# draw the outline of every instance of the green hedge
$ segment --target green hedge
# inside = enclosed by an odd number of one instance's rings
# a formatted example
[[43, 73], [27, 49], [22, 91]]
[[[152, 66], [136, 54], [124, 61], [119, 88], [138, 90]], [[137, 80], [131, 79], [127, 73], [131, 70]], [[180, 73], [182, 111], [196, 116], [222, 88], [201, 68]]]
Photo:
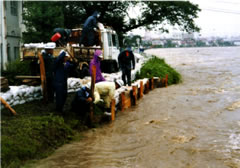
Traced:
[[17, 85], [19, 82], [19, 80], [15, 79], [15, 76], [18, 75], [31, 75], [32, 70], [31, 69], [31, 65], [32, 61], [31, 60], [25, 61], [20, 61], [20, 59], [18, 59], [16, 60], [11, 62], [6, 65], [6, 70], [3, 70], [1, 76], [3, 76], [7, 78], [8, 80], [9, 85]]
[[166, 64], [164, 59], [156, 58], [158, 57], [154, 56], [148, 60], [142, 67], [139, 74], [137, 72], [136, 79], [150, 78], [154, 77], [158, 77], [165, 78], [166, 74], [168, 74], [168, 85], [180, 83], [181, 81], [181, 77], [180, 73], [178, 73], [175, 69], [171, 67], [167, 64]]
[[2, 121], [1, 151], [1, 161], [2, 159], [1, 166], [4, 167], [19, 167], [26, 161], [32, 159], [41, 158], [45, 156], [48, 152], [52, 152], [55, 148], [60, 146], [72, 138], [73, 132], [71, 128], [65, 123], [63, 117], [50, 115], [48, 116], [41, 116], [23, 117], [6, 121]]

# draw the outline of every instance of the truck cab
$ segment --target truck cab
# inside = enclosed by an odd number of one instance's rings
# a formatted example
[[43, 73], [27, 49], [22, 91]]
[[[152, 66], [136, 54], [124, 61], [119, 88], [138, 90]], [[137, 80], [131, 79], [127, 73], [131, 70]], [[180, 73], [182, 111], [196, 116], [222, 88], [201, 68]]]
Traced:
[[[101, 68], [102, 72], [109, 73], [117, 72], [118, 70], [118, 56], [120, 52], [119, 47], [119, 43], [117, 33], [110, 27], [102, 25], [104, 24], [98, 23], [99, 30], [95, 32], [95, 45], [86, 47], [81, 45], [80, 47], [79, 44], [79, 40], [82, 32], [82, 28], [72, 29], [72, 33], [67, 45], [65, 46], [57, 47], [54, 49], [53, 56], [56, 57], [58, 56], [59, 52], [63, 49], [67, 50], [76, 61], [77, 59], [78, 65], [76, 70], [76, 72], [77, 70], [79, 75], [76, 77], [81, 77], [81, 78], [89, 74], [88, 72], [89, 70], [89, 64], [94, 55], [95, 50], [99, 49], [102, 50], [103, 54], [103, 59], [101, 63]], [[28, 47], [32, 45], [23, 45], [25, 46], [21, 48], [21, 57], [23, 60], [26, 59], [38, 59], [39, 55], [40, 54], [42, 49], [44, 49], [43, 45], [33, 48], [35, 47]]]

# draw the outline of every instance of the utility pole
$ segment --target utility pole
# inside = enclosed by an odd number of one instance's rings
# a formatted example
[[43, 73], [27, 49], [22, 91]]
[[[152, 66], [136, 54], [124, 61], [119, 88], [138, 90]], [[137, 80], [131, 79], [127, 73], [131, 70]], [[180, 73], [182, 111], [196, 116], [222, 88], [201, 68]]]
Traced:
[[2, 43], [2, 50], [1, 61], [3, 65], [2, 69], [3, 68], [4, 69], [6, 68], [7, 58], [7, 42], [6, 29], [7, 31], [6, 26], [6, 20], [5, 5], [6, 1], [0, 1], [2, 4], [0, 6], [1, 15], [1, 19], [2, 33], [1, 31], [2, 35], [1, 39]]

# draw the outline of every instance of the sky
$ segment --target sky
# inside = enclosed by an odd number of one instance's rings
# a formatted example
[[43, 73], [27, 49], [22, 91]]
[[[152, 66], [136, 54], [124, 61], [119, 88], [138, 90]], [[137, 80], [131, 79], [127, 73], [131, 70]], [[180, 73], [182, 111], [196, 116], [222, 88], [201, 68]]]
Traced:
[[199, 17], [195, 20], [197, 25], [202, 29], [200, 33], [201, 33], [202, 36], [235, 36], [240, 35], [240, 1], [238, 0], [191, 0], [189, 1], [199, 5], [199, 8], [203, 10], [199, 13]]
[[[195, 23], [201, 28], [200, 34], [202, 37], [206, 37], [217, 36], [223, 37], [240, 36], [240, 0], [191, 0], [189, 1], [195, 4], [198, 4], [200, 9], [203, 10], [198, 13], [199, 18], [195, 19]], [[134, 33], [139, 33], [137, 34], [144, 35], [145, 31], [135, 30]], [[136, 10], [132, 10], [131, 14], [133, 15], [137, 13], [138, 13], [138, 9], [134, 9]], [[170, 27], [170, 34], [179, 32], [180, 31], [173, 30], [172, 31]], [[154, 34], [155, 36], [155, 33], [151, 33], [149, 34]], [[162, 33], [157, 33], [160, 34]]]

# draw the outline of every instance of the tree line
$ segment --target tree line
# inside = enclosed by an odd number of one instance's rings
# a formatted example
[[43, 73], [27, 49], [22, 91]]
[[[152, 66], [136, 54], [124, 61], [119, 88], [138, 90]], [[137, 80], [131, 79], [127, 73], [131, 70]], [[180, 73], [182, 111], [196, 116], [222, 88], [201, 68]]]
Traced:
[[[125, 34], [130, 31], [137, 28], [144, 28], [150, 30], [157, 30], [164, 32], [169, 32], [164, 22], [174, 26], [178, 25], [180, 29], [189, 32], [198, 31], [201, 29], [195, 24], [194, 19], [198, 17], [197, 15], [200, 10], [198, 6], [188, 1], [59, 1], [24, 1], [23, 6], [23, 21], [26, 27], [26, 31], [23, 34], [23, 43], [38, 42], [49, 42], [53, 29], [57, 27], [70, 28], [79, 28], [83, 24], [87, 17], [91, 15], [95, 11], [99, 11], [101, 15], [98, 21], [113, 28], [119, 34], [120, 44]], [[140, 9], [140, 17], [134, 18], [129, 18], [129, 7], [137, 7]]]

